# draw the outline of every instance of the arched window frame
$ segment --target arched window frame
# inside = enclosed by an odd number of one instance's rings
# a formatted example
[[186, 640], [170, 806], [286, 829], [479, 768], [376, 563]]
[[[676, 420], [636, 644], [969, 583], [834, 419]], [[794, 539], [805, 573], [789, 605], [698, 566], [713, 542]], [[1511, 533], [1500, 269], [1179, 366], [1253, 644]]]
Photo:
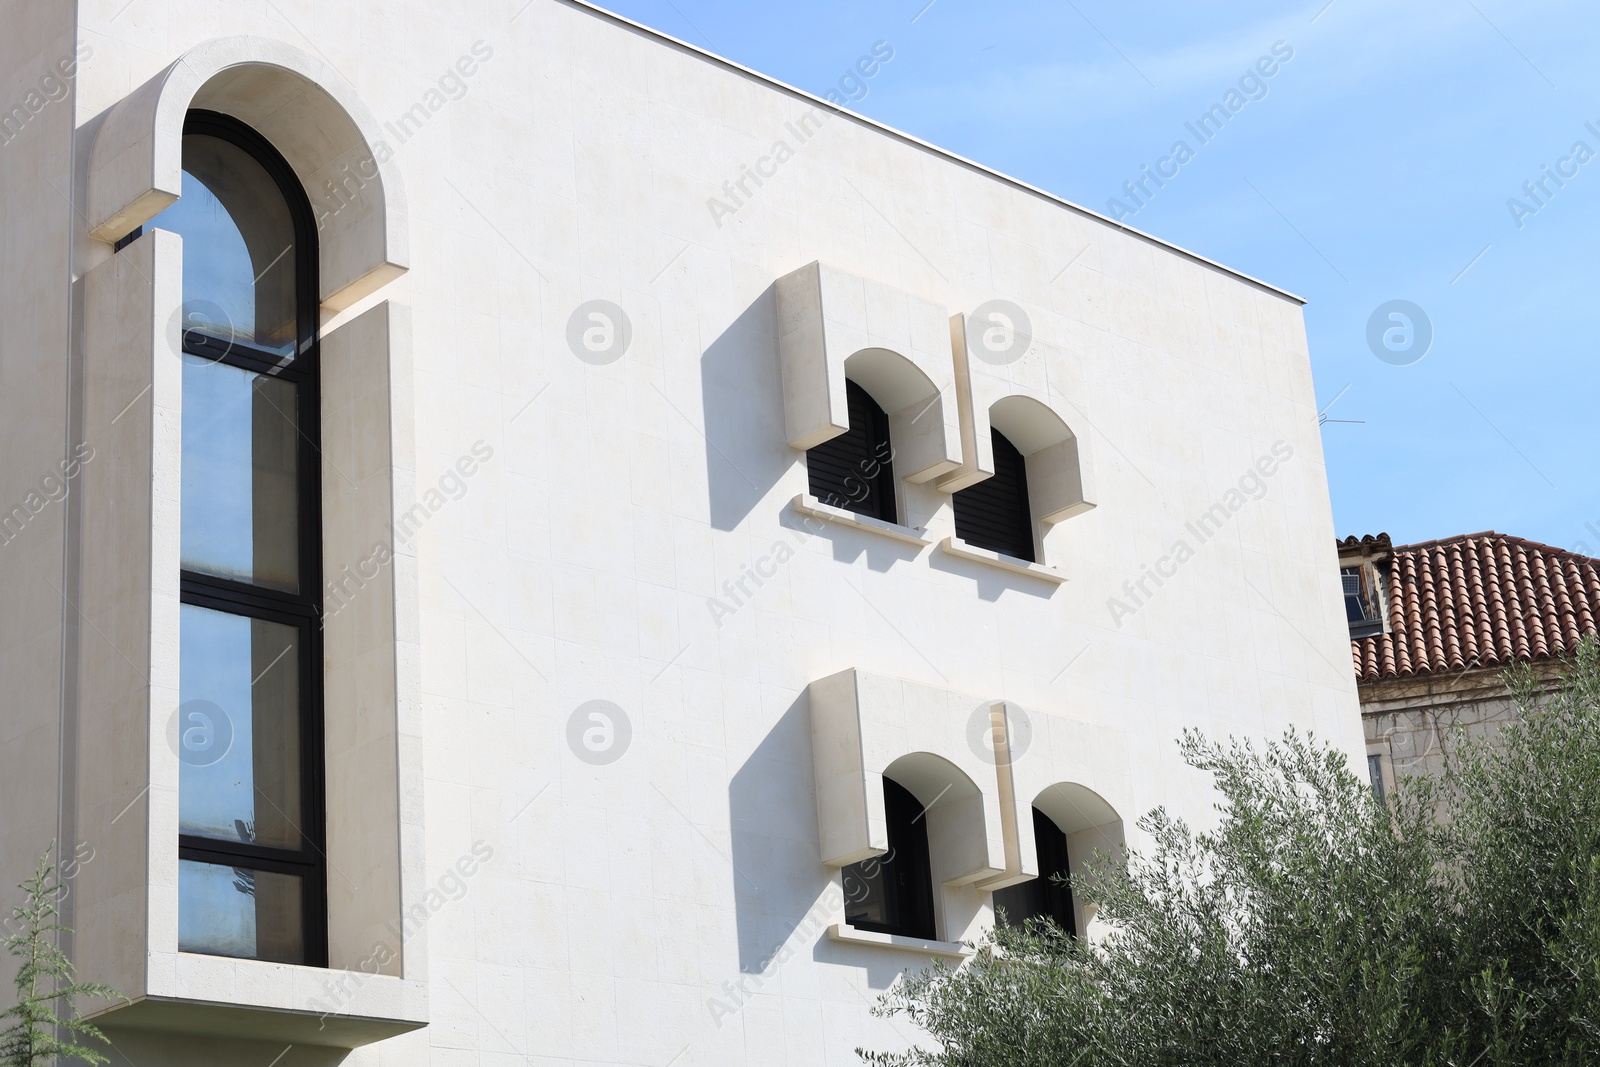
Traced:
[[782, 369], [786, 437], [790, 447], [804, 453], [850, 430], [848, 415], [850, 382], [865, 390], [886, 414], [894, 451], [893, 483], [897, 496], [900, 482], [922, 485], [958, 469], [962, 461], [955, 386], [950, 370], [950, 330], [947, 312], [941, 306], [884, 284], [850, 274], [817, 260], [780, 278], [775, 287], [779, 355]]
[[[1076, 888], [1085, 892], [1062, 893], [1048, 903], [1052, 909], [1068, 908], [1072, 923], [1061, 922], [1059, 913], [1051, 916], [1077, 937], [1096, 939], [1098, 906], [1092, 898], [1092, 872], [1098, 862], [1124, 863], [1125, 833], [1120, 810], [1126, 809], [1126, 794], [1112, 802], [1114, 781], [1099, 781], [1093, 788], [1082, 783], [1092, 776], [1087, 764], [1108, 762], [1109, 753], [1095, 746], [1085, 747], [1083, 733], [1070, 729], [1033, 732], [1025, 760], [1002, 760], [1003, 790], [1012, 798], [1015, 851], [1008, 850], [1006, 872], [978, 884], [992, 893], [991, 903], [1006, 909], [1011, 922], [1034, 912], [1019, 906], [1009, 888], [1024, 887], [1049, 877], [1062, 858]], [[1008, 736], [1015, 728], [1016, 707], [1004, 701], [995, 707], [1005, 720]], [[1035, 837], [1042, 825], [1055, 839], [1053, 845], [1041, 845]]]
[[[105, 1025], [162, 1029], [175, 1011], [212, 1032], [250, 1031], [265, 1040], [348, 1048], [428, 1024], [427, 939], [404, 918], [425, 908], [429, 877], [424, 848], [422, 694], [417, 655], [419, 584], [414, 550], [395, 539], [394, 523], [415, 501], [411, 309], [401, 295], [380, 292], [408, 269], [409, 217], [403, 181], [377, 121], [358, 93], [325, 62], [280, 40], [243, 35], [201, 40], [113, 105], [90, 131], [84, 220], [96, 246], [82, 278], [81, 402], [84, 437], [95, 453], [79, 475], [81, 570], [75, 607], [94, 637], [78, 646], [78, 708], [93, 709], [92, 729], [77, 730], [74, 812], [79, 825], [98, 825], [98, 858], [75, 879], [71, 904], [78, 975], [122, 990], [132, 1003], [108, 1009]], [[318, 212], [324, 602], [323, 663], [328, 970], [179, 951], [180, 705], [181, 378], [182, 238], [151, 219], [181, 197], [183, 125], [192, 109], [221, 111], [251, 126], [288, 160]], [[359, 569], [380, 542], [394, 554], [352, 601], [333, 613], [327, 578]], [[336, 325], [326, 320], [371, 294], [381, 298]], [[147, 230], [113, 255], [113, 243], [142, 226]], [[335, 186], [324, 174], [358, 179]]]
[[303, 959], [294, 962], [325, 968], [328, 960], [324, 764], [322, 601], [322, 507], [321, 492], [318, 235], [311, 207], [296, 173], [273, 145], [248, 125], [219, 113], [193, 108], [184, 119], [184, 134], [214, 137], [240, 147], [266, 171], [285, 200], [294, 227], [296, 342], [292, 360], [255, 349], [235, 338], [213, 338], [197, 330], [183, 329], [181, 338], [184, 356], [196, 356], [294, 384], [297, 391], [296, 497], [298, 525], [298, 591], [293, 593], [185, 568], [180, 571], [179, 603], [291, 626], [297, 630], [303, 652], [299, 659], [300, 848], [290, 849], [179, 833], [179, 859], [300, 876]]
[[1061, 583], [1067, 579], [1046, 547], [1047, 534], [1054, 525], [1095, 508], [1096, 494], [1089, 440], [1071, 428], [1088, 422], [1066, 399], [1061, 386], [1052, 384], [1048, 368], [1067, 365], [1071, 355], [1037, 336], [1021, 356], [998, 363], [971, 355], [967, 339], [974, 326], [965, 313], [958, 313], [949, 320], [960, 411], [963, 461], [959, 468], [937, 479], [936, 488], [954, 495], [996, 475], [995, 430], [1003, 435], [1024, 460], [1028, 536], [1016, 535], [1014, 549], [992, 548], [970, 544], [959, 536], [944, 543], [948, 553]]

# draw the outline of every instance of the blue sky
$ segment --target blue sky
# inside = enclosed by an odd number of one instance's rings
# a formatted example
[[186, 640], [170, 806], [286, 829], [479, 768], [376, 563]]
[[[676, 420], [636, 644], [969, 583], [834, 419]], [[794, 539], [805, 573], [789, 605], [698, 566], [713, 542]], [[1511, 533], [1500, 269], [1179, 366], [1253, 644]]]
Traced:
[[[1319, 400], [1331, 418], [1365, 421], [1323, 426], [1336, 527], [1340, 535], [1389, 531], [1400, 544], [1489, 528], [1600, 555], [1600, 493], [1595, 476], [1595, 292], [1600, 281], [1600, 132], [1600, 44], [1600, 16], [1572, 1], [1429, 0], [1403, 5], [1365, 0], [1280, 4], [1113, 3], [1109, 0], [854, 0], [608, 0], [607, 8], [819, 94], [879, 39], [896, 49], [855, 110], [1101, 212], [1146, 163], [1154, 167], [1194, 122], [1280, 40], [1294, 51], [1246, 106], [1128, 221], [1150, 233], [1302, 295]], [[1414, 302], [1432, 324], [1432, 345], [1420, 360], [1399, 365], [1378, 359], [1368, 342], [1368, 320], [1391, 299]], [[1523, 187], [1544, 178], [1537, 202]], [[1542, 168], [1567, 172], [1558, 187]], [[1597, 157], [1580, 163], [1579, 140]]]

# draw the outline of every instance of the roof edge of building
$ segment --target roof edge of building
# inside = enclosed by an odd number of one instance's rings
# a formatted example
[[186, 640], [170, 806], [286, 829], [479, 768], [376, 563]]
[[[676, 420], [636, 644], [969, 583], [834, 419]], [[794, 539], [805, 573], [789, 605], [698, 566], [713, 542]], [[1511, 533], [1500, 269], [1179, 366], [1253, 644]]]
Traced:
[[1221, 272], [1255, 287], [1303, 306], [1308, 302], [1306, 298], [1082, 206], [1055, 194], [883, 123], [855, 112], [732, 60], [606, 9], [588, 0], [558, 0], [562, 3], [654, 39], [731, 71], [756, 80], [787, 94], [810, 102], [890, 137], [934, 154], [1144, 241]]
[[1515, 543], [1531, 550], [1549, 553], [1576, 560], [1600, 564], [1600, 559], [1583, 555], [1569, 550], [1514, 535], [1499, 533], [1493, 529], [1433, 539], [1412, 544], [1394, 546], [1394, 552], [1419, 551], [1463, 542], [1476, 539], [1491, 539]]

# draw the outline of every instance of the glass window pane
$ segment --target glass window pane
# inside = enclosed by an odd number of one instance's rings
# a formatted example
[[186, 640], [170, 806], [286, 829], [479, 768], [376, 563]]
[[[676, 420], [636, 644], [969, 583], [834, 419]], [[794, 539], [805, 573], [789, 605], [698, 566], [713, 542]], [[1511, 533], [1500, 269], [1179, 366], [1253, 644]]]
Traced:
[[874, 858], [847, 866], [842, 870], [842, 884], [845, 900], [846, 922], [855, 927], [865, 929], [887, 928], [893, 925], [895, 917], [888, 895], [890, 886], [885, 870], [894, 857], [891, 853], [881, 858]]
[[289, 963], [304, 963], [305, 957], [303, 938], [303, 879], [298, 876], [180, 859], [179, 872], [179, 951]]
[[183, 137], [183, 169], [180, 199], [154, 218], [150, 225], [176, 232], [184, 238], [184, 328], [223, 342], [222, 349], [235, 342], [249, 345], [286, 360], [295, 357], [297, 337], [294, 231], [289, 207], [269, 173], [244, 150], [228, 142], [201, 134]]
[[177, 743], [180, 757], [180, 829], [182, 833], [293, 849], [301, 847], [300, 633], [293, 627], [185, 604], [180, 607], [180, 701]]
[[198, 357], [183, 357], [181, 558], [185, 568], [298, 592], [297, 408], [298, 392], [296, 385]]

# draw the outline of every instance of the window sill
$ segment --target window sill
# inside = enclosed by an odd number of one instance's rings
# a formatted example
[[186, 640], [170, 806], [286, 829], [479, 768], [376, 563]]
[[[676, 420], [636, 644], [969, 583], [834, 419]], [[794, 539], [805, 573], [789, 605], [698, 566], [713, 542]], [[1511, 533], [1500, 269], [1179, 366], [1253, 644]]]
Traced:
[[106, 1027], [171, 1032], [217, 1037], [242, 1037], [258, 1040], [351, 1049], [426, 1027], [429, 1020], [427, 983], [380, 974], [179, 952], [154, 954], [148, 991], [130, 1003], [114, 1002], [90, 1016], [95, 1023]]
[[834, 924], [828, 928], [828, 938], [835, 942], [892, 949], [927, 955], [959, 959], [968, 958], [974, 951], [961, 943], [937, 941], [862, 930], [846, 924]]
[[1067, 575], [1060, 570], [968, 544], [954, 536], [943, 539], [940, 546], [946, 554], [962, 559], [984, 564], [1059, 585], [1068, 581]]
[[923, 531], [873, 518], [859, 515], [847, 510], [822, 503], [811, 494], [801, 494], [794, 499], [793, 506], [796, 512], [891, 538], [918, 546], [925, 546], [930, 543]]

